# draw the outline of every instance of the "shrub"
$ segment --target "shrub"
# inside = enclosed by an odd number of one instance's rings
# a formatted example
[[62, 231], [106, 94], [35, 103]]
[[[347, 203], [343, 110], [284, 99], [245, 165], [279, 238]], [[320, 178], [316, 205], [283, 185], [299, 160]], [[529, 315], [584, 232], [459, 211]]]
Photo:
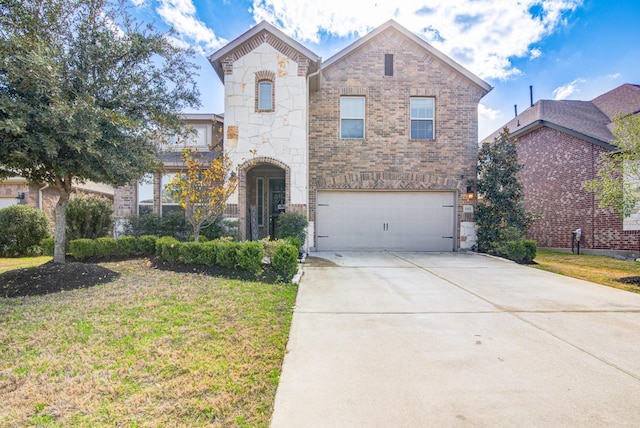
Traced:
[[95, 252], [97, 256], [102, 257], [110, 257], [116, 254], [117, 245], [115, 239], [106, 237], [103, 237], [95, 239]]
[[278, 245], [285, 243], [285, 240], [271, 240], [267, 237], [259, 241], [262, 245], [263, 246], [264, 256], [270, 259], [272, 259], [275, 248]]
[[54, 238], [45, 238], [40, 241], [40, 245], [42, 249], [42, 253], [44, 256], [48, 256], [52, 257], [54, 254]]
[[216, 265], [216, 260], [217, 256], [216, 249], [216, 243], [209, 241], [201, 244], [200, 247], [200, 254], [196, 259], [196, 263], [199, 264], [211, 266]]
[[162, 236], [172, 236], [177, 239], [183, 241], [187, 241], [189, 237], [189, 229], [184, 212], [180, 211], [170, 211], [162, 216], [161, 229], [160, 231]]
[[238, 250], [240, 246], [240, 243], [234, 242], [221, 241], [217, 241], [215, 246], [216, 258], [216, 264], [222, 267], [229, 268], [236, 268], [238, 265]]
[[508, 241], [502, 242], [495, 246], [495, 251], [498, 255], [503, 256], [518, 263], [530, 263], [535, 259], [537, 251], [536, 250], [536, 242], [533, 240], [520, 239], [518, 240]]
[[96, 256], [96, 242], [95, 240], [83, 238], [81, 239], [73, 240], [69, 242], [70, 251], [71, 255], [77, 259], [83, 259]]
[[190, 264], [200, 264], [200, 256], [202, 252], [202, 244], [199, 242], [186, 242], [179, 245], [179, 254], [181, 263]]
[[284, 281], [289, 282], [297, 271], [298, 267], [298, 250], [294, 245], [286, 244], [281, 244], [275, 247], [273, 257], [271, 261], [272, 266], [277, 273], [282, 276]]
[[0, 255], [4, 257], [18, 257], [23, 256], [36, 255], [41, 252], [40, 242], [45, 238], [50, 237], [50, 227], [49, 222], [44, 212], [35, 208], [24, 205], [14, 205], [0, 210]]
[[156, 244], [156, 255], [159, 259], [167, 262], [172, 264], [176, 264], [179, 262], [180, 250], [180, 242], [176, 239], [172, 237], [168, 236], [164, 236], [157, 239]]
[[305, 229], [308, 223], [306, 216], [299, 213], [289, 212], [291, 213], [284, 213], [279, 216], [277, 221], [276, 238], [297, 238], [300, 242], [300, 246], [305, 242]]
[[124, 228], [124, 234], [138, 237], [152, 235], [156, 237], [160, 235], [162, 226], [162, 218], [157, 214], [152, 212], [139, 215], [134, 215], [127, 218]]
[[208, 227], [201, 228], [199, 237], [201, 242], [205, 237], [209, 241], [217, 239], [225, 235], [225, 230], [222, 217], [221, 217], [216, 218], [214, 222], [207, 226]]
[[243, 268], [258, 275], [262, 273], [262, 260], [264, 256], [263, 246], [260, 242], [252, 241], [242, 243], [238, 251], [238, 265]]
[[137, 243], [137, 247], [138, 251], [139, 251], [145, 255], [152, 255], [156, 253], [156, 242], [158, 237], [154, 235], [143, 235], [139, 237]]
[[107, 199], [95, 196], [80, 196], [70, 200], [67, 206], [66, 215], [67, 239], [71, 240], [84, 238], [91, 239], [107, 236], [112, 231], [113, 221], [111, 217], [113, 210], [112, 203]]
[[131, 236], [123, 236], [116, 240], [116, 250], [118, 255], [123, 256], [131, 256], [136, 254], [138, 250], [138, 243], [135, 237]]

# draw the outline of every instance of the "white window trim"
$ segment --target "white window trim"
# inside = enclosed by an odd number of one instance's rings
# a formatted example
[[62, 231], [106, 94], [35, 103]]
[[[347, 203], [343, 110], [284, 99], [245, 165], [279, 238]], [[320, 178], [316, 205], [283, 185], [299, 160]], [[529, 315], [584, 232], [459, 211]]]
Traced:
[[[262, 80], [258, 82], [258, 88], [257, 95], [258, 99], [257, 102], [258, 106], [258, 111], [263, 112], [270, 112], [274, 110], [274, 85], [273, 81], [269, 80]], [[269, 107], [266, 108], [261, 106], [261, 102], [263, 101], [261, 87], [265, 84], [270, 84], [269, 90], [270, 88], [269, 94], [270, 102]]]
[[[436, 131], [435, 112], [436, 106], [435, 97], [423, 96], [410, 96], [409, 115], [409, 136], [410, 140], [415, 141], [434, 141], [436, 138]], [[424, 118], [413, 118], [412, 113], [411, 102], [415, 99], [431, 99], [433, 103], [433, 114], [431, 118], [426, 117]], [[411, 124], [413, 120], [424, 121], [432, 121], [432, 138], [414, 138], [411, 133]]]
[[[340, 115], [339, 138], [341, 139], [360, 140], [366, 138], [366, 96], [340, 96]], [[363, 107], [362, 117], [342, 117], [342, 100], [348, 98], [356, 99], [356, 98], [364, 100]], [[343, 120], [362, 120], [362, 137], [343, 137], [342, 128], [342, 124]]]

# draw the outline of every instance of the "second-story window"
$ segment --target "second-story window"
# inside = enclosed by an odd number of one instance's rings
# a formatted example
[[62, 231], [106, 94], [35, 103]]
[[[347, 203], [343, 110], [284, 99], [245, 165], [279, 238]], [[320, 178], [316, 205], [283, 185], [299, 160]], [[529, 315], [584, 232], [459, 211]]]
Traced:
[[344, 139], [360, 139], [364, 138], [365, 120], [365, 97], [356, 97], [351, 96], [347, 97], [341, 97], [340, 114], [341, 121], [340, 126], [340, 137]]
[[275, 73], [268, 70], [262, 70], [255, 73], [255, 108], [256, 112], [273, 112], [275, 109]]
[[410, 139], [415, 140], [434, 140], [434, 98], [428, 97], [412, 97], [410, 100]]
[[260, 81], [258, 87], [258, 110], [266, 110], [270, 111], [273, 110], [273, 83], [269, 81]]

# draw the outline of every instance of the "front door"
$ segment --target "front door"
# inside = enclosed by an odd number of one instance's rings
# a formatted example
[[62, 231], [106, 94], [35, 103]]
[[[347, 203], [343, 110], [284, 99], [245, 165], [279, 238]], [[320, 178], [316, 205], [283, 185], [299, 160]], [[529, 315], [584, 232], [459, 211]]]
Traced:
[[285, 210], [286, 206], [285, 179], [270, 179], [269, 184], [270, 227], [270, 235], [271, 239], [276, 239], [277, 227], [277, 220], [280, 214]]

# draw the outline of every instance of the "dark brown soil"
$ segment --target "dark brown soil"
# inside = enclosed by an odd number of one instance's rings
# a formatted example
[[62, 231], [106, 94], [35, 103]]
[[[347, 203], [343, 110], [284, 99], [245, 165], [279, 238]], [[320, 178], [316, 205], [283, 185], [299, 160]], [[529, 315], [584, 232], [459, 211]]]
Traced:
[[617, 281], [623, 283], [633, 285], [640, 286], [640, 276], [628, 276], [630, 277], [625, 277], [617, 279]]
[[0, 297], [15, 297], [46, 294], [56, 292], [90, 287], [109, 282], [119, 277], [120, 274], [96, 264], [89, 263], [69, 262], [64, 264], [49, 262], [39, 266], [13, 270], [0, 274]]
[[[36, 267], [13, 270], [0, 274], [0, 298], [6, 298], [39, 295], [82, 288], [86, 288], [106, 283], [118, 278], [120, 274], [96, 263], [105, 262], [122, 261], [124, 258], [104, 259], [92, 259], [81, 262], [75, 261], [69, 257], [67, 263], [61, 264], [50, 262]], [[218, 277], [248, 281], [258, 281], [270, 283], [276, 282], [280, 279], [270, 266], [264, 266], [263, 272], [257, 276], [253, 273], [242, 269], [229, 269], [216, 266], [184, 265], [172, 265], [160, 262], [153, 258], [148, 261], [148, 266], [153, 269], [189, 273], [195, 273]]]

